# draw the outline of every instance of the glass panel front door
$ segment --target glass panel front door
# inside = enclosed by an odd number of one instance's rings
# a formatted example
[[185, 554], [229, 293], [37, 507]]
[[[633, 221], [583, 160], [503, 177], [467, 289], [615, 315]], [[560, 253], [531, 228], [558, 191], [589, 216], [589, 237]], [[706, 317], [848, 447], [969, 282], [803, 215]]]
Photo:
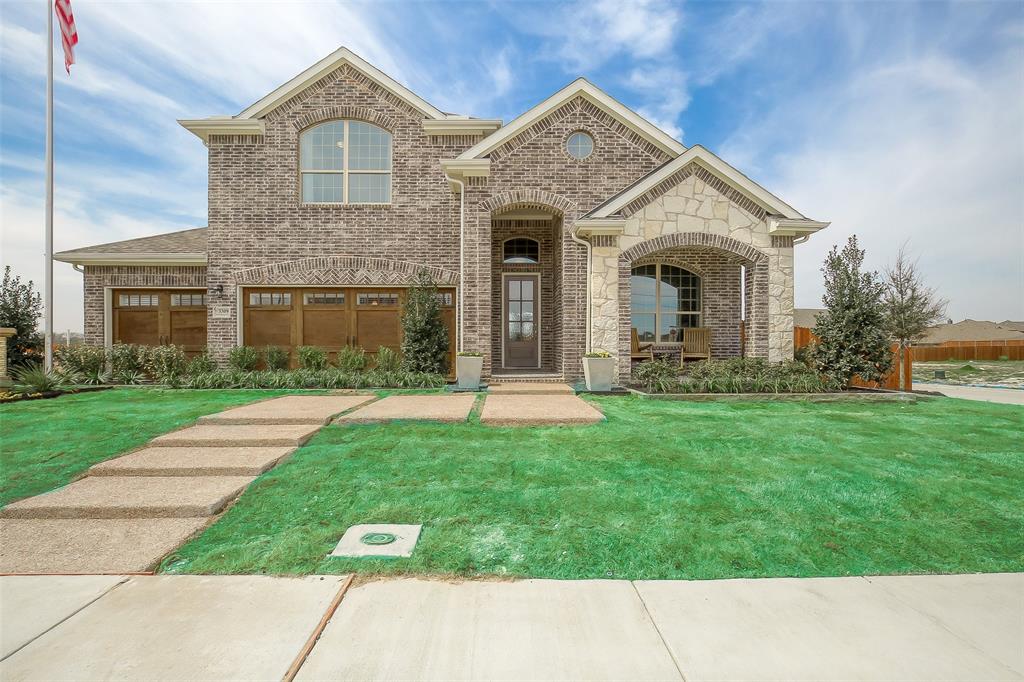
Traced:
[[539, 279], [537, 275], [516, 275], [505, 278], [503, 331], [504, 337], [504, 367], [537, 368], [539, 363]]

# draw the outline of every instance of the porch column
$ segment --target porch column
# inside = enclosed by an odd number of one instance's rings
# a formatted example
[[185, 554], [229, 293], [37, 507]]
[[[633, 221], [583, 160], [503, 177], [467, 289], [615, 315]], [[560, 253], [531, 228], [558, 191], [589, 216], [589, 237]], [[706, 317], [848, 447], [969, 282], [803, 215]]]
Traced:
[[769, 284], [768, 289], [768, 358], [772, 363], [792, 359], [794, 351], [793, 339], [794, 277], [792, 237], [772, 237], [773, 248], [768, 251]]
[[617, 360], [617, 369], [619, 376], [629, 372], [628, 353], [624, 361], [621, 354], [620, 328], [622, 309], [622, 303], [620, 287], [620, 260], [621, 250], [617, 237], [606, 235], [590, 236], [591, 247], [592, 269], [588, 276], [591, 295], [591, 350], [602, 350], [611, 353]]

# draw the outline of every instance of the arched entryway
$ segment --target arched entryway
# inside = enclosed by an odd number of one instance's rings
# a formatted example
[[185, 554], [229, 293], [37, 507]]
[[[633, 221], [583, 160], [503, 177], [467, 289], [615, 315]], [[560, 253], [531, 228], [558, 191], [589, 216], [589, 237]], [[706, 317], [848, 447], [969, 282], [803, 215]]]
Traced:
[[638, 244], [622, 253], [619, 260], [620, 332], [620, 347], [630, 348], [634, 329], [642, 343], [652, 344], [657, 353], [677, 357], [686, 329], [709, 329], [712, 358], [767, 355], [768, 260], [766, 255], [751, 246], [723, 236], [704, 233], [673, 233]]

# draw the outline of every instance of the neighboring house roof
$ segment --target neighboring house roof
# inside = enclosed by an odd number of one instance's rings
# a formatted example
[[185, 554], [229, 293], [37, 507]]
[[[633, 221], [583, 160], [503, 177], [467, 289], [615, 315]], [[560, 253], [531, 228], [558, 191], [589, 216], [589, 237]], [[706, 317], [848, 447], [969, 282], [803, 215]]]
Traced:
[[207, 262], [207, 228], [203, 227], [87, 247], [56, 253], [54, 259], [79, 265], [136, 264], [185, 265], [201, 265]]
[[813, 328], [819, 315], [824, 312], [824, 309], [808, 309], [794, 308], [794, 326], [809, 328]]
[[936, 344], [948, 341], [995, 341], [1024, 339], [1024, 330], [1013, 328], [1019, 325], [1023, 327], [1022, 323], [1009, 321], [999, 323], [988, 321], [979, 321], [966, 319], [956, 323], [941, 324], [929, 328], [927, 335], [918, 343], [925, 344]]
[[503, 144], [576, 97], [582, 97], [631, 129], [663, 151], [673, 157], [683, 153], [686, 147], [653, 124], [618, 101], [584, 78], [578, 78], [545, 100], [514, 119], [460, 155], [458, 159], [475, 159], [484, 157]]

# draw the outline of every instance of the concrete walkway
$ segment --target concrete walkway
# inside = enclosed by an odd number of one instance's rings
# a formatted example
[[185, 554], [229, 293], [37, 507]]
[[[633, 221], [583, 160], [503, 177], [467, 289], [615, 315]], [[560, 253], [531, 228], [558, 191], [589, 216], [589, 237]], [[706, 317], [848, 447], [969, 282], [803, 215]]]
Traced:
[[[232, 679], [280, 679], [298, 666], [297, 680], [425, 680], [524, 679], [569, 680], [1024, 680], [1024, 574], [701, 581], [574, 581], [462, 582], [403, 579], [372, 582], [348, 589], [331, 615], [345, 584], [340, 577], [272, 578], [262, 576], [0, 577], [0, 678], [5, 680], [94, 679], [153, 680]], [[303, 646], [319, 634], [306, 657]]]
[[966, 386], [959, 386], [918, 382], [914, 385], [916, 389], [938, 392], [949, 397], [962, 399], [1019, 405], [1024, 405], [1024, 390], [1019, 389]]
[[95, 465], [86, 477], [51, 492], [14, 502], [0, 509], [0, 573], [117, 573], [150, 571], [165, 556], [211, 522], [259, 475], [287, 457], [335, 416], [374, 398], [366, 395], [329, 395], [321, 396], [288, 396], [254, 403], [202, 418], [199, 424], [154, 438], [146, 448]]

